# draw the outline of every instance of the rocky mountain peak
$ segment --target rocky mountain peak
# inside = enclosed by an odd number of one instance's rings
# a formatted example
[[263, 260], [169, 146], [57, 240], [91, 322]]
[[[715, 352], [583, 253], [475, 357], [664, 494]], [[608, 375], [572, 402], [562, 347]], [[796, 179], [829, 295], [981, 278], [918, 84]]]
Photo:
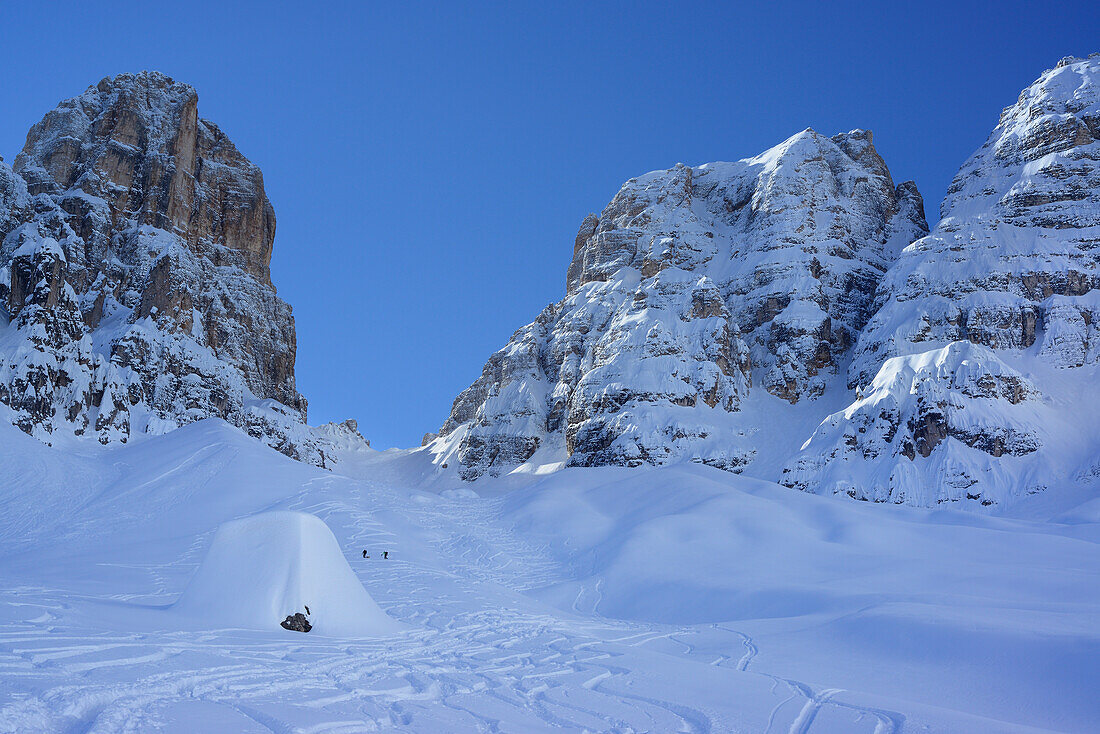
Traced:
[[753, 461], [754, 449], [748, 446], [754, 419], [740, 409], [753, 384], [790, 405], [822, 395], [870, 314], [875, 288], [896, 251], [927, 231], [920, 197], [912, 183], [896, 187], [867, 130], [827, 138], [808, 128], [755, 158], [693, 167], [681, 164], [628, 180], [601, 213], [586, 215], [576, 236], [564, 300], [549, 307], [488, 362], [481, 378], [459, 397], [434, 446], [454, 453], [467, 478], [526, 462], [539, 451], [577, 465], [660, 463], [688, 457], [736, 471]]
[[808, 128], [755, 158], [653, 172], [628, 181], [602, 212], [585, 217], [575, 242], [565, 297], [516, 334], [487, 364], [480, 379], [460, 395], [438, 437], [425, 437], [438, 464], [457, 463], [468, 480], [525, 465], [638, 465], [690, 460], [773, 479], [802, 490], [881, 502], [995, 509], [1057, 485], [1096, 482], [1099, 421], [1088, 412], [1100, 364], [1100, 115], [1100, 55], [1069, 58], [1043, 74], [1003, 111], [987, 142], [960, 167], [941, 209], [942, 219], [929, 234], [919, 193], [912, 182], [895, 184], [868, 131], [857, 130], [827, 138]]
[[265, 194], [261, 170], [241, 155], [226, 135], [212, 122], [198, 118], [198, 95], [190, 85], [177, 82], [159, 72], [145, 72], [107, 77], [77, 97], [64, 101], [30, 129], [23, 151], [17, 156], [14, 168], [27, 182], [31, 194], [46, 193], [56, 197], [73, 217], [86, 217], [92, 206], [88, 196], [103, 200], [111, 223], [131, 221], [173, 233], [195, 250], [227, 262], [270, 285], [269, 267], [275, 231], [275, 213]]
[[[945, 225], [954, 225], [974, 215], [987, 216], [992, 213], [1011, 219], [1028, 216], [1028, 207], [1039, 207], [1044, 216], [1059, 217], [1059, 209], [1074, 209], [1064, 203], [1077, 200], [1045, 201], [1051, 192], [1039, 191], [1040, 186], [1054, 187], [1069, 184], [1066, 192], [1072, 196], [1082, 191], [1080, 183], [1068, 179], [1074, 172], [1073, 167], [1066, 168], [1064, 158], [1080, 160], [1074, 150], [1088, 147], [1100, 137], [1100, 56], [1094, 54], [1087, 59], [1067, 58], [1041, 76], [1021, 93], [1016, 103], [1003, 110], [997, 126], [984, 144], [961, 168], [951, 184], [941, 210]], [[987, 180], [996, 172], [1008, 178], [994, 181]], [[986, 181], [984, 186], [974, 186], [978, 181]]]
[[850, 376], [851, 384], [868, 384], [885, 358], [922, 350], [926, 344], [964, 339], [996, 349], [1027, 349], [1038, 343], [1058, 363], [1083, 365], [1090, 342], [1083, 336], [1070, 347], [1054, 313], [1087, 306], [1082, 299], [1100, 283], [1095, 245], [1100, 211], [1100, 57], [1070, 60], [1045, 73], [1022, 93], [1015, 104], [1005, 109], [986, 143], [959, 168], [942, 207], [943, 218], [932, 233], [904, 253], [880, 286], [876, 300], [882, 306], [862, 335]]
[[292, 456], [323, 464], [315, 434], [305, 427], [306, 402], [294, 386], [295, 334], [291, 308], [277, 296], [268, 271], [275, 234], [275, 214], [264, 190], [262, 174], [215, 124], [199, 117], [196, 90], [155, 71], [107, 77], [78, 96], [62, 102], [31, 129], [13, 169], [0, 162], [0, 296], [5, 318], [0, 321], [0, 400], [13, 410], [15, 423], [45, 441], [61, 432], [94, 436], [101, 442], [125, 441], [137, 433], [159, 433], [204, 417], [222, 417]]

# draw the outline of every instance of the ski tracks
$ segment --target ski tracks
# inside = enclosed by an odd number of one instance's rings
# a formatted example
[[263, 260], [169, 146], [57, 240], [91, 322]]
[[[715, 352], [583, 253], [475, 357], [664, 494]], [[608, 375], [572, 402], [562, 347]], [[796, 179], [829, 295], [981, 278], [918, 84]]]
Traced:
[[[811, 734], [823, 711], [843, 710], [874, 724], [874, 734], [900, 734], [904, 716], [843, 702], [837, 689], [812, 690], [808, 685], [756, 670], [757, 643], [744, 633], [719, 625], [681, 627], [599, 618], [602, 584], [598, 579], [579, 592], [573, 615], [535, 612], [517, 593], [569, 581], [569, 574], [549, 554], [498, 522], [501, 500], [445, 499], [417, 505], [389, 489], [336, 476], [309, 481], [297, 496], [277, 506], [311, 512], [326, 520], [348, 548], [375, 547], [398, 540], [378, 513], [397, 513], [421, 531], [445, 566], [396, 559], [370, 565], [369, 587], [390, 614], [412, 626], [408, 632], [387, 639], [333, 640], [318, 637], [301, 641], [230, 631], [139, 633], [95, 632], [65, 623], [65, 614], [51, 612], [59, 592], [23, 589], [19, 602], [43, 607], [43, 616], [0, 629], [0, 731], [89, 732], [143, 731], [156, 726], [171, 706], [194, 702], [243, 717], [266, 731], [341, 734], [405, 727], [413, 731], [507, 731], [548, 729], [611, 732], [672, 731], [700, 734], [727, 730], [720, 704], [695, 702], [688, 687], [669, 685], [660, 660], [688, 661], [705, 675], [767, 677], [766, 687], [785, 686], [790, 694], [770, 708], [769, 734]], [[147, 567], [154, 595], [165, 593], [162, 569]], [[193, 565], [206, 539], [198, 539], [178, 563]], [[15, 599], [0, 591], [0, 601]]]

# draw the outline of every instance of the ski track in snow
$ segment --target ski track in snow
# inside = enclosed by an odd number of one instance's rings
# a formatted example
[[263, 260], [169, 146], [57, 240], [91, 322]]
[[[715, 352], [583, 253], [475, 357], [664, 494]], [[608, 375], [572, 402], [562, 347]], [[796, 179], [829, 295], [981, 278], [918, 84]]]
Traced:
[[[391, 615], [411, 625], [408, 632], [389, 638], [344, 640], [330, 638], [280, 639], [228, 630], [192, 633], [91, 631], [62, 621], [70, 604], [53, 601], [66, 595], [47, 588], [9, 589], [19, 604], [42, 608], [42, 615], [0, 630], [0, 677], [7, 682], [0, 696], [0, 732], [88, 732], [147, 731], [165, 723], [169, 706], [213, 705], [228, 727], [274, 732], [349, 733], [401, 728], [425, 731], [670, 731], [702, 734], [735, 730], [736, 706], [708, 699], [697, 704], [660, 684], [661, 659], [670, 657], [732, 678], [751, 676], [748, 682], [775, 699], [758, 731], [808, 734], [823, 707], [851, 712], [845, 731], [899, 734], [904, 718], [900, 713], [867, 709], [837, 699], [840, 692], [749, 670], [758, 649], [750, 636], [721, 624], [681, 627], [598, 618], [600, 584], [581, 589], [572, 615], [534, 611], [517, 592], [563, 581], [563, 571], [546, 553], [493, 522], [500, 500], [446, 500], [420, 505], [403, 501], [369, 484], [335, 477], [306, 481], [297, 497], [272, 506], [314, 513], [327, 522], [351, 554], [359, 547], [398, 546], [394, 533], [372, 515], [393, 512], [426, 531], [446, 567], [399, 559], [365, 561], [355, 568], [370, 575], [368, 589]], [[150, 577], [151, 598], [162, 604], [174, 599], [160, 566], [132, 564]], [[177, 563], [194, 566], [207, 538], [197, 539]], [[702, 631], [723, 635], [723, 642], [700, 647], [693, 639]], [[677, 648], [655, 652], [648, 647], [663, 639]]]

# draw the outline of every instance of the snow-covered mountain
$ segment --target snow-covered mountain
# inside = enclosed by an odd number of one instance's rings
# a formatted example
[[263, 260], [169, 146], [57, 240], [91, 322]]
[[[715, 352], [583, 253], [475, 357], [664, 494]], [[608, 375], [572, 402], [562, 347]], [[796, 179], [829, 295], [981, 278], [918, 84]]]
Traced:
[[658, 464], [688, 458], [737, 472], [755, 459], [761, 414], [744, 409], [751, 390], [774, 395], [777, 410], [820, 397], [841, 367], [872, 310], [873, 291], [899, 249], [927, 231], [921, 198], [912, 182], [895, 185], [868, 132], [859, 130], [829, 138], [807, 129], [753, 159], [652, 172], [627, 182], [599, 216], [588, 215], [578, 232], [564, 300], [550, 306], [489, 360], [480, 379], [459, 396], [433, 447], [445, 462], [454, 457], [466, 479], [509, 470], [535, 456], [581, 466]]
[[62, 102], [31, 129], [13, 168], [0, 161], [0, 400], [15, 410], [17, 426], [47, 442], [64, 433], [93, 437], [102, 443], [123, 442], [135, 434], [160, 433], [205, 417], [222, 417], [294, 458], [324, 464], [322, 442], [304, 425], [307, 403], [294, 386], [295, 334], [291, 307], [278, 297], [268, 272], [275, 231], [275, 213], [264, 191], [262, 174], [214, 123], [198, 117], [196, 90], [153, 71], [106, 78], [77, 97]]
[[997, 504], [1053, 486], [1092, 481], [1099, 473], [1100, 428], [1093, 415], [1100, 396], [1095, 388], [1100, 352], [1100, 81], [1100, 54], [1084, 59], [1066, 58], [1024, 91], [1015, 104], [1005, 109], [989, 140], [959, 169], [942, 208], [942, 219], [931, 234], [907, 247], [878, 287], [877, 310], [859, 338], [849, 376], [850, 386], [866, 386], [860, 397], [845, 410], [827, 418], [782, 475], [785, 484], [821, 493], [844, 493], [861, 499], [926, 504], [948, 501]]
[[1030, 86], [1004, 114], [989, 140], [960, 170], [942, 207], [942, 220], [928, 237], [920, 197], [912, 183], [895, 186], [868, 133], [857, 131], [828, 139], [808, 130], [753, 159], [655, 172], [628, 182], [601, 215], [586, 218], [578, 235], [564, 300], [552, 305], [489, 360], [480, 379], [460, 395], [432, 447], [440, 463], [457, 462], [465, 479], [513, 470], [518, 464], [639, 465], [689, 459], [782, 482], [807, 491], [921, 505], [958, 501], [974, 507], [1002, 504], [1060, 481], [1086, 481], [1100, 473], [1081, 400], [1098, 398], [1091, 386], [1100, 354], [1097, 245], [1100, 241], [1100, 56], [1065, 60]]

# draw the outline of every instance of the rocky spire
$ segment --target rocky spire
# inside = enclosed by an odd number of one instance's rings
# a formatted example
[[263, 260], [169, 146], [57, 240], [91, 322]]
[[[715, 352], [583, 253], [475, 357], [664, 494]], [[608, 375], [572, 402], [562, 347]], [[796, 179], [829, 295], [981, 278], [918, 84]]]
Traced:
[[4, 349], [0, 351], [0, 400], [14, 410], [16, 423], [46, 441], [59, 430], [94, 436], [102, 442], [124, 441], [137, 432], [159, 432], [204, 417], [223, 417], [291, 455], [320, 461], [303, 434], [307, 403], [294, 387], [295, 333], [290, 307], [277, 296], [268, 271], [275, 232], [275, 213], [264, 191], [262, 174], [213, 122], [199, 118], [196, 90], [158, 72], [109, 77], [54, 109], [32, 128], [12, 170], [0, 164], [0, 299], [6, 311]]

